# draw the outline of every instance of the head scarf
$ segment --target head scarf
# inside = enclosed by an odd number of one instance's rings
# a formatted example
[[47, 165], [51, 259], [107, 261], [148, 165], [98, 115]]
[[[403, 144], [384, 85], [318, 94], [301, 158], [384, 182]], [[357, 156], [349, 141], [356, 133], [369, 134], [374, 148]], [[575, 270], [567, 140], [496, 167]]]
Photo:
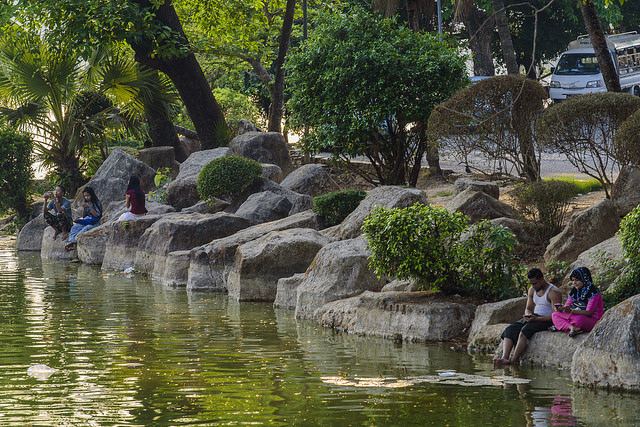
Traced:
[[573, 301], [574, 308], [585, 309], [588, 302], [593, 296], [598, 294], [599, 290], [594, 285], [589, 269], [585, 267], [578, 267], [571, 272], [570, 277], [580, 280], [585, 285], [580, 289], [572, 288], [569, 294]]

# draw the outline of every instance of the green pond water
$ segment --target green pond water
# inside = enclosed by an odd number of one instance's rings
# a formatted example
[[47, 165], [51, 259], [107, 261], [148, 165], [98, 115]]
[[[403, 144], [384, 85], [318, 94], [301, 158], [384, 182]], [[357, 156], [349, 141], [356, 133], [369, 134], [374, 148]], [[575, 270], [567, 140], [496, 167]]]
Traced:
[[[640, 425], [640, 396], [574, 387], [567, 372], [527, 368], [493, 369], [489, 357], [452, 350], [450, 344], [428, 345], [354, 336], [295, 319], [292, 311], [273, 308], [271, 304], [234, 302], [224, 295], [169, 289], [145, 277], [105, 272], [93, 266], [40, 260], [39, 255], [0, 248], [0, 426], [207, 425], [517, 425]], [[31, 372], [29, 368], [42, 363], [56, 370], [49, 376]], [[525, 380], [524, 384], [504, 384], [493, 376], [508, 376], [507, 381]], [[450, 382], [452, 377], [465, 379], [467, 386]]]

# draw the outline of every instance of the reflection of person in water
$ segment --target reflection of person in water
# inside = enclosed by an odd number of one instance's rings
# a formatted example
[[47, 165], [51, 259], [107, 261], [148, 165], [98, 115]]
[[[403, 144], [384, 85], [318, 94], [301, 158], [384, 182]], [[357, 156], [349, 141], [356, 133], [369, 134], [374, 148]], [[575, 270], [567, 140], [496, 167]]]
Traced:
[[554, 403], [551, 407], [551, 411], [552, 415], [551, 420], [552, 425], [557, 426], [561, 425], [576, 426], [577, 418], [573, 416], [572, 403], [572, 399], [565, 395], [557, 395], [554, 399], [553, 403]]

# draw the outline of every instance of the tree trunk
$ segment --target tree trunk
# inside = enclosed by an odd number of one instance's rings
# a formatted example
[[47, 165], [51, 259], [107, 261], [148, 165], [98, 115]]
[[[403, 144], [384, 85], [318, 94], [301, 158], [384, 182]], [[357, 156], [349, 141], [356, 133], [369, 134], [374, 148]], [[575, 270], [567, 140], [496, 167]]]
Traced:
[[463, 22], [469, 33], [469, 46], [472, 52], [473, 58], [474, 75], [479, 76], [491, 76], [495, 75], [495, 68], [493, 62], [491, 47], [491, 40], [495, 23], [494, 19], [485, 12], [479, 9], [474, 5], [466, 15], [462, 19]]
[[579, 3], [582, 16], [587, 30], [590, 36], [592, 46], [594, 50], [607, 90], [611, 92], [620, 92], [622, 91], [618, 75], [615, 69], [612, 57], [608, 48], [602, 27], [599, 20], [595, 6], [592, 0], [580, 0]]
[[503, 0], [492, 0], [492, 6], [494, 10], [496, 26], [504, 59], [508, 74], [519, 74], [519, 69], [508, 23], [507, 16]]
[[[136, 61], [166, 74], [173, 82], [180, 95], [199, 136], [203, 150], [217, 147], [225, 143], [226, 132], [224, 132], [226, 125], [223, 113], [215, 99], [199, 64], [193, 52], [180, 57], [162, 58], [158, 56], [151, 58], [152, 48], [151, 40], [139, 39], [131, 39], [130, 43], [135, 52]], [[156, 19], [176, 32], [184, 45], [188, 45], [188, 40], [183, 31], [180, 21], [170, 0], [166, 0], [163, 4], [156, 9]], [[153, 8], [152, 3], [148, 0], [132, 0], [145, 8]]]
[[271, 93], [272, 97], [268, 116], [268, 131], [273, 132], [280, 132], [283, 114], [284, 100], [285, 76], [284, 62], [288, 51], [292, 30], [296, 0], [287, 0], [284, 18], [280, 38], [278, 54], [276, 62], [276, 67], [274, 87]]

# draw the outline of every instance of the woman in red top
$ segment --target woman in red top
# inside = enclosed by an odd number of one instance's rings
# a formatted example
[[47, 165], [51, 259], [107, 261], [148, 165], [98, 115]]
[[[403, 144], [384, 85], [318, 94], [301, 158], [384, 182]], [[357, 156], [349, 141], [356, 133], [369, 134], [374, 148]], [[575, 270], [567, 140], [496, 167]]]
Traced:
[[138, 176], [131, 176], [127, 187], [125, 203], [126, 207], [131, 209], [123, 214], [119, 217], [119, 220], [127, 220], [134, 219], [147, 213], [145, 206], [145, 195], [143, 191], [140, 187], [140, 182]]

